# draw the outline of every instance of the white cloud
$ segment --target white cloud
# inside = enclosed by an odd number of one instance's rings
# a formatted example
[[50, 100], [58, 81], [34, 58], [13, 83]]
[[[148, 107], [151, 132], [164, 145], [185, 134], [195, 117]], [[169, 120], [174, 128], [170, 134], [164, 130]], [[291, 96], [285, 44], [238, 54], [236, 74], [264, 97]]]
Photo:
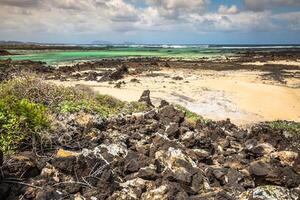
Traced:
[[267, 9], [274, 7], [281, 6], [300, 6], [300, 1], [298, 0], [245, 0], [245, 4], [248, 9], [256, 11], [259, 11]]
[[219, 13], [224, 14], [234, 14], [238, 13], [238, 9], [236, 5], [232, 5], [231, 7], [228, 7], [224, 5], [220, 5], [218, 11]]
[[170, 18], [175, 19], [187, 14], [188, 13], [203, 13], [205, 9], [205, 8], [209, 2], [209, 0], [147, 0], [147, 3], [152, 7], [157, 10], [160, 15], [166, 18]]
[[285, 28], [289, 29], [287, 30], [299, 31], [300, 29], [300, 12], [289, 12], [291, 13], [287, 13], [275, 14], [272, 18], [279, 21], [283, 21], [283, 22], [286, 26]]
[[259, 13], [250, 11], [252, 12], [242, 12], [235, 14], [225, 14], [227, 15], [216, 13], [210, 13], [203, 15], [193, 15], [192, 20], [197, 26], [198, 30], [203, 31], [254, 31], [271, 30], [277, 27], [270, 21], [270, 12], [259, 12]]
[[[92, 35], [99, 39], [102, 35], [104, 40], [108, 40], [113, 36], [121, 38], [125, 35], [132, 35], [144, 32], [161, 32], [178, 33], [183, 31], [194, 33], [203, 32], [242, 31], [268, 31], [278, 29], [282, 27], [292, 30], [300, 30], [300, 12], [275, 14], [270, 11], [260, 11], [238, 10], [236, 5], [228, 6], [220, 5], [217, 11], [211, 12], [206, 11], [206, 7], [209, 2], [208, 0], [145, 0], [146, 6], [137, 6], [133, 3], [138, 0], [33, 0], [0, 0], [0, 38], [3, 39], [16, 35], [22, 36], [27, 34], [33, 38], [36, 36], [44, 37], [49, 36], [63, 35], [67, 38], [72, 37], [77, 37], [84, 38]], [[288, 26], [282, 26], [285, 22]], [[273, 0], [278, 2], [283, 0]]]

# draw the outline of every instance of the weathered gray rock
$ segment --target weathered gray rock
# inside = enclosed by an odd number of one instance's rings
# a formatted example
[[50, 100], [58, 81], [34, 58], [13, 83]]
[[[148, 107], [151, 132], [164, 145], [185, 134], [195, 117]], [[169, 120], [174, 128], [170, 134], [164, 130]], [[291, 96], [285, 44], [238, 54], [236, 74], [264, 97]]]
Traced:
[[278, 186], [274, 186], [268, 185], [270, 186], [261, 186], [247, 191], [241, 194], [239, 198], [241, 200], [247, 200], [251, 199], [260, 200], [298, 200], [300, 196], [300, 194], [299, 190], [290, 190], [286, 188]]

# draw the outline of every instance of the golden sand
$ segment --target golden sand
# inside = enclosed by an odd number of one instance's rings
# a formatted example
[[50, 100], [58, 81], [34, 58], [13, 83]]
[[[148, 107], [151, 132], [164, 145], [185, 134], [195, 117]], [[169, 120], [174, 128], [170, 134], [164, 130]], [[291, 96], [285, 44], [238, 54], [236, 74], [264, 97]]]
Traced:
[[[161, 76], [153, 77], [146, 76], [142, 74], [135, 76], [129, 76], [125, 78], [126, 84], [119, 88], [114, 88], [114, 85], [92, 81], [69, 81], [65, 82], [53, 81], [58, 84], [74, 86], [78, 84], [88, 86], [96, 92], [103, 94], [108, 94], [125, 101], [134, 101], [138, 100], [143, 90], [148, 89], [151, 91], [151, 97], [154, 104], [159, 104], [160, 100], [164, 99], [172, 103], [179, 104], [188, 108], [196, 112], [205, 117], [215, 120], [220, 120], [229, 118], [236, 124], [243, 125], [265, 121], [278, 120], [276, 119], [300, 121], [300, 88], [291, 86], [300, 85], [300, 80], [294, 79], [288, 80], [287, 85], [283, 85], [273, 81], [263, 81], [260, 76], [264, 72], [239, 70], [235, 71], [221, 71], [219, 72], [213, 71], [178, 69], [170, 69], [158, 72], [170, 77]], [[140, 83], [134, 83], [129, 81], [133, 78], [140, 79]], [[176, 76], [181, 76], [184, 80], [172, 80]]]

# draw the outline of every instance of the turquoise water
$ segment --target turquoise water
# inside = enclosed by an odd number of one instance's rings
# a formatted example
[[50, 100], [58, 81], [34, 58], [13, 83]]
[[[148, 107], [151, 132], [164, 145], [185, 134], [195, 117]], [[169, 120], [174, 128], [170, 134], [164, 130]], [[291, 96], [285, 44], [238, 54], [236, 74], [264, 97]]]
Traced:
[[197, 59], [205, 57], [210, 58], [221, 56], [221, 51], [218, 49], [213, 49], [196, 47], [184, 48], [164, 48], [158, 47], [154, 48], [140, 47], [129, 47], [125, 48], [110, 48], [103, 50], [91, 50], [69, 51], [13, 51], [21, 55], [8, 56], [0, 57], [0, 59], [5, 59], [10, 58], [13, 60], [25, 60], [42, 61], [51, 64], [70, 63], [78, 61], [82, 61], [95, 60], [105, 58], [113, 58], [136, 57], [152, 57], [173, 58], [191, 60]]
[[[237, 52], [253, 50], [258, 51], [278, 51], [291, 48], [298, 51], [300, 50], [300, 46], [298, 45], [287, 46], [269, 45], [250, 45], [246, 46], [236, 45], [113, 45], [109, 46], [97, 45], [81, 45], [80, 47], [85, 48], [82, 50], [69, 50], [65, 51], [59, 50], [37, 50], [39, 51], [31, 50], [9, 50], [13, 53], [20, 54], [18, 55], [0, 57], [0, 59], [6, 59], [10, 58], [14, 60], [25, 60], [42, 61], [52, 65], [69, 64], [76, 62], [94, 60], [105, 58], [115, 58], [138, 57], [154, 57], [169, 58], [189, 60], [196, 60], [200, 58], [209, 58], [207, 59], [216, 58], [222, 56], [228, 56], [233, 55]], [[92, 48], [98, 50], [87, 50], [87, 48]]]

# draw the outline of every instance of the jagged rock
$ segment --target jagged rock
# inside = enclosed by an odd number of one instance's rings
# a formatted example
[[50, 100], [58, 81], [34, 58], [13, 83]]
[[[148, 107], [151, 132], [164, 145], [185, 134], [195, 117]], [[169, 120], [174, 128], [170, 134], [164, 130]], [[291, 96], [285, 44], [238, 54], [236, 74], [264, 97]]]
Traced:
[[162, 107], [170, 105], [167, 101], [163, 100], [161, 100], [159, 107], [159, 108], [163, 108]]
[[157, 173], [157, 167], [154, 165], [153, 164], [149, 165], [150, 166], [140, 168], [138, 172], [138, 177], [139, 177], [146, 180], [155, 180], [160, 176]]
[[[57, 114], [57, 127], [49, 136], [53, 146], [49, 149], [36, 149], [42, 156], [27, 152], [6, 156], [0, 171], [4, 178], [0, 184], [0, 199], [16, 199], [22, 196], [26, 199], [47, 199], [49, 195], [53, 197], [82, 198], [94, 200], [115, 199], [199, 199], [239, 199], [240, 195], [246, 191], [252, 193], [260, 186], [268, 184], [282, 186], [283, 191], [296, 192], [300, 185], [300, 164], [299, 151], [296, 147], [299, 140], [295, 137], [291, 139], [287, 138], [280, 132], [272, 131], [260, 124], [256, 130], [246, 131], [235, 126], [228, 121], [199, 123], [194, 126], [185, 123], [184, 114], [173, 106], [166, 103], [160, 108], [141, 113], [123, 116], [123, 115], [112, 117], [105, 121], [93, 113], [77, 112], [70, 114]], [[37, 187], [28, 187], [21, 184], [5, 183], [6, 178], [20, 178], [26, 183]], [[40, 186], [45, 193], [41, 194]], [[271, 139], [267, 134], [273, 134]]]
[[152, 189], [156, 186], [155, 185], [153, 182], [149, 181], [139, 178], [134, 178], [136, 179], [129, 180], [125, 182], [120, 184], [120, 185], [122, 189], [113, 193], [109, 200], [126, 200], [130, 199], [135, 200], [141, 199], [141, 195], [142, 195], [144, 190]]
[[185, 115], [184, 113], [178, 110], [173, 106], [172, 105], [168, 105], [161, 108], [158, 113], [159, 118], [161, 123], [165, 125], [169, 125], [171, 122], [180, 124], [179, 123], [183, 122]]
[[122, 65], [119, 67], [108, 76], [113, 80], [115, 80], [122, 79], [124, 74], [128, 73], [128, 66], [124, 65]]
[[259, 184], [267, 182], [270, 182], [277, 185], [283, 185], [290, 188], [298, 186], [300, 183], [300, 175], [294, 172], [293, 168], [289, 166], [282, 167], [280, 163], [280, 161], [272, 159], [266, 158], [262, 158], [258, 160], [251, 162], [250, 165], [249, 170], [251, 174], [255, 177], [261, 177], [255, 181]]
[[259, 144], [255, 146], [251, 149], [251, 152], [258, 156], [268, 155], [276, 149], [270, 144], [268, 143], [262, 143], [260, 144]]
[[85, 79], [87, 81], [97, 81], [98, 77], [99, 76], [101, 75], [94, 71], [90, 71], [92, 72], [88, 72]]
[[280, 152], [275, 152], [271, 154], [271, 157], [276, 158], [278, 158], [283, 165], [287, 165], [292, 166], [296, 163], [298, 157], [298, 153], [291, 151], [278, 151]]
[[156, 152], [155, 157], [158, 161], [159, 160], [164, 167], [163, 172], [162, 170], [162, 175], [169, 180], [175, 180], [187, 186], [188, 187], [184, 189], [188, 193], [194, 194], [200, 192], [203, 187], [203, 183], [204, 181], [203, 176], [201, 170], [198, 169], [195, 162], [190, 158], [184, 154], [181, 150], [170, 147], [167, 151], [163, 151], [163, 150]]
[[145, 103], [146, 105], [150, 107], [154, 107], [154, 106], [151, 101], [150, 96], [150, 90], [147, 90], [143, 91], [143, 92], [139, 100], [137, 101]]
[[178, 123], [172, 123], [172, 122], [166, 127], [165, 132], [165, 134], [170, 138], [177, 138], [179, 133], [179, 127]]
[[259, 176], [265, 176], [269, 174], [272, 169], [272, 165], [270, 165], [268, 161], [265, 159], [259, 159], [261, 160], [254, 161], [250, 163], [250, 168], [249, 170], [252, 175]]
[[124, 65], [122, 65], [118, 67], [117, 66], [116, 70], [115, 70], [111, 72], [106, 73], [99, 81], [115, 81], [123, 78], [124, 76], [124, 74], [128, 73], [128, 66]]
[[294, 190], [290, 190], [286, 188], [278, 186], [273, 186], [269, 185], [267, 186], [262, 186], [252, 189], [241, 194], [239, 198], [241, 200], [247, 200], [251, 199], [260, 200], [271, 200], [275, 199], [285, 200], [295, 200], [299, 199], [300, 193], [300, 191]]
[[168, 190], [168, 186], [164, 185], [161, 186], [157, 188], [146, 192], [142, 194], [141, 199], [142, 200], [167, 200], [169, 199]]
[[38, 164], [35, 159], [31, 152], [23, 152], [23, 153], [19, 155], [15, 155], [11, 157], [9, 161], [10, 163], [10, 165], [4, 165], [2, 169], [2, 173], [5, 174], [9, 174], [13, 177], [20, 177], [22, 176], [23, 178], [34, 177], [40, 174], [40, 169], [38, 168]]

